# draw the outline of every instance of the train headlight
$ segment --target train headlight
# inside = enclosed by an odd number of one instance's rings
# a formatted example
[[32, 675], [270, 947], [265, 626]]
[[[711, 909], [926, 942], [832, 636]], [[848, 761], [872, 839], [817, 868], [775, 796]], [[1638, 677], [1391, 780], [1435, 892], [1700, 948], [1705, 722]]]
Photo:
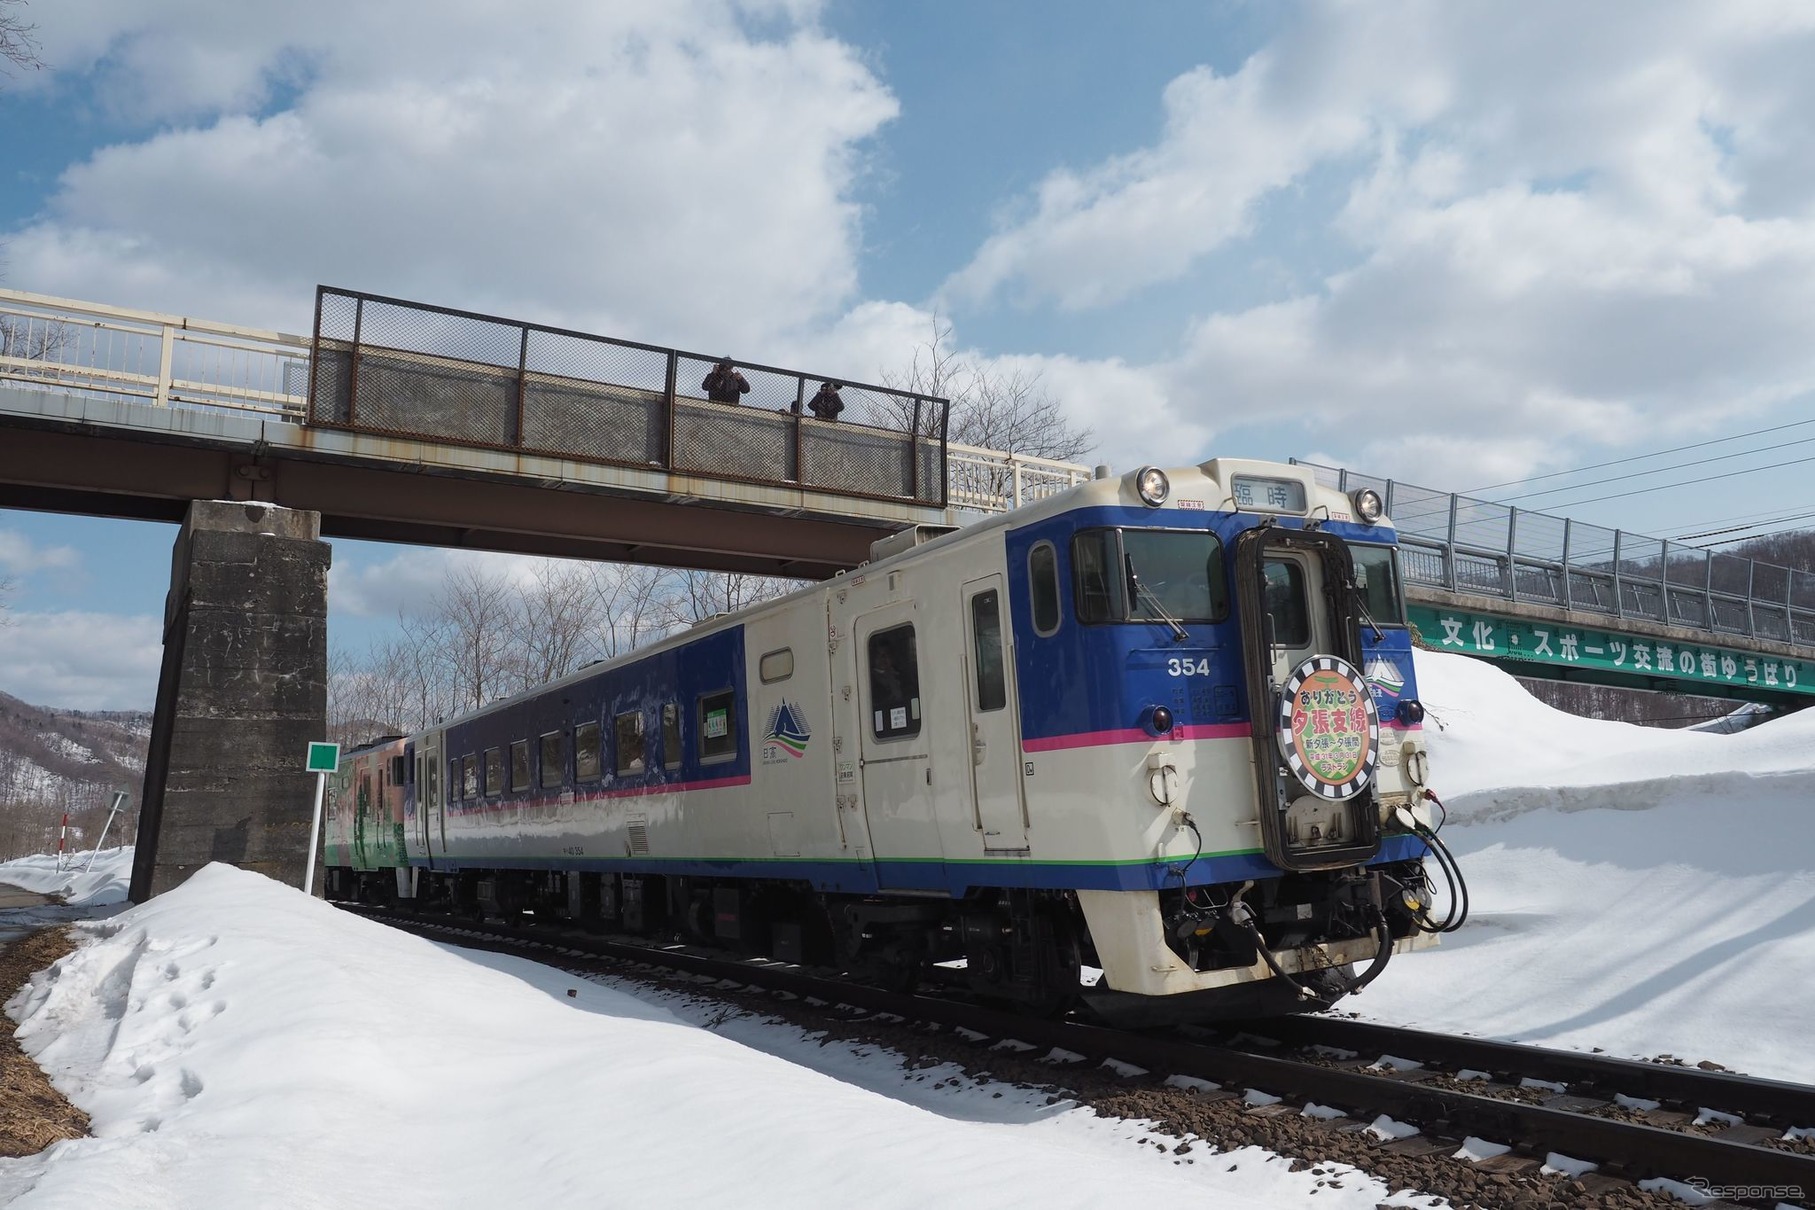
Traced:
[[1400, 701], [1396, 707], [1395, 714], [1399, 722], [1406, 725], [1415, 725], [1422, 722], [1425, 716], [1425, 709], [1420, 701], [1414, 698], [1405, 698]]
[[1135, 482], [1139, 496], [1149, 507], [1158, 507], [1164, 503], [1169, 493], [1169, 479], [1163, 471], [1155, 467], [1147, 466], [1136, 472]]
[[1362, 488], [1352, 493], [1351, 498], [1355, 514], [1364, 522], [1371, 525], [1377, 523], [1384, 514], [1384, 507], [1382, 499], [1378, 492], [1370, 488]]
[[1166, 735], [1172, 731], [1174, 724], [1174, 714], [1169, 707], [1162, 705], [1156, 705], [1150, 711], [1148, 717], [1149, 729], [1156, 735]]

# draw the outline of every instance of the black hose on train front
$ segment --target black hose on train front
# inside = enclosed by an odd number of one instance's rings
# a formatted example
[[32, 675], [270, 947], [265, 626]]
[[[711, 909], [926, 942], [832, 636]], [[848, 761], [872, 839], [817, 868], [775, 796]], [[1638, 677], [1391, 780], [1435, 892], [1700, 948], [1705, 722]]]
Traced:
[[[1395, 813], [1396, 817], [1427, 845], [1443, 873], [1450, 896], [1450, 905], [1442, 924], [1433, 924], [1424, 911], [1418, 911], [1415, 917], [1420, 928], [1435, 934], [1455, 932], [1466, 922], [1470, 908], [1469, 893], [1456, 859], [1438, 837], [1437, 830], [1425, 826], [1408, 807], [1400, 806]], [[1426, 789], [1423, 796], [1436, 805], [1447, 820], [1447, 809], [1433, 792]]]

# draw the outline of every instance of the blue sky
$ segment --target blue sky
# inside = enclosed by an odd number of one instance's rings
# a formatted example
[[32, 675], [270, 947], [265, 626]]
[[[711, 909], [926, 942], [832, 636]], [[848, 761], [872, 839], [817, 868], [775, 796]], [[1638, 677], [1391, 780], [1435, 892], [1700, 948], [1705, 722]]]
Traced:
[[[1815, 17], [1800, 3], [1529, 5], [1414, 3], [881, 4], [846, 0], [547, 0], [529, 9], [492, 0], [263, 6], [228, 0], [38, 0], [28, 6], [50, 68], [0, 88], [2, 285], [37, 292], [301, 332], [318, 281], [867, 379], [902, 369], [938, 314], [967, 356], [1040, 377], [1113, 465], [1233, 454], [1334, 460], [1442, 488], [1474, 488], [1810, 418], [1815, 373]], [[16, 584], [0, 648], [0, 689], [34, 701], [91, 708], [149, 704], [171, 527], [0, 512], [0, 574]], [[1674, 535], [1768, 509], [1815, 508], [1809, 465], [1571, 508], [1587, 520]], [[334, 641], [360, 647], [441, 572], [448, 555], [339, 542], [332, 604]], [[1800, 457], [1782, 444], [1814, 428], [1533, 485], [1551, 487], [1747, 448], [1721, 471]], [[1539, 506], [1696, 477], [1687, 470], [1533, 500]]]

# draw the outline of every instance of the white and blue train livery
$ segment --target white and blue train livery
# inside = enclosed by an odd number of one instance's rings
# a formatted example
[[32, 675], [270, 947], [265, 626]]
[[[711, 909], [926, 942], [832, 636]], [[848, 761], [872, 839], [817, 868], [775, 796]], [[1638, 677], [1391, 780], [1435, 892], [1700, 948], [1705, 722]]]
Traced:
[[1435, 943], [1424, 857], [1432, 843], [1422, 722], [1391, 526], [1372, 491], [1343, 495], [1296, 466], [1225, 459], [1100, 479], [951, 533], [911, 532], [878, 542], [870, 564], [410, 737], [403, 827], [408, 873], [336, 869], [337, 887], [394, 885], [467, 911], [566, 917], [632, 930], [672, 932], [790, 960], [842, 965], [907, 985], [934, 972], [994, 996], [1048, 1008], [1082, 999], [1117, 1020], [1204, 1019], [1324, 1006], [1379, 973], [1392, 953]]

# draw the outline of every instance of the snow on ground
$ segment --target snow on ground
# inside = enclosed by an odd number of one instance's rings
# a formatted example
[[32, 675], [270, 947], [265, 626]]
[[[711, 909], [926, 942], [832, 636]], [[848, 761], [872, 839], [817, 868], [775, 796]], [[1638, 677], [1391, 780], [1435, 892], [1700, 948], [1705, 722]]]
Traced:
[[96, 907], [126, 902], [134, 849], [129, 846], [104, 850], [95, 855], [85, 850], [65, 857], [65, 869], [59, 869], [55, 854], [40, 855], [0, 863], [0, 882], [40, 894], [57, 896], [72, 907]]
[[1693, 1062], [1708, 1059], [1755, 1074], [1815, 1083], [1815, 1053], [1806, 1044], [1815, 963], [1815, 710], [1802, 711], [1733, 736], [1660, 730], [1573, 717], [1545, 707], [1494, 666], [1464, 657], [1419, 652], [1417, 666], [1435, 787], [1450, 810], [1443, 837], [1459, 857], [1473, 900], [1470, 923], [1435, 951], [1401, 956], [1380, 980], [1344, 1006], [1384, 1021], [1644, 1058], [1669, 1053]]
[[346, 914], [257, 875], [212, 864], [179, 888], [109, 920], [81, 925], [95, 938], [9, 1002], [21, 1043], [93, 1119], [94, 1137], [58, 1144], [38, 1157], [0, 1161], [0, 1202], [22, 1210], [124, 1206], [343, 1206], [352, 1200], [439, 1207], [542, 1205], [1092, 1206], [1149, 1199], [1235, 1207], [1374, 1206], [1387, 1192], [1376, 1182], [1350, 1178], [1337, 1190], [1256, 1150], [1194, 1164], [1132, 1141], [1142, 1130], [1033, 1093], [972, 1084], [911, 1082], [899, 1060], [744, 1018], [724, 1037], [647, 993], [640, 997], [515, 958], [451, 950]]
[[[405, 1205], [622, 1204], [642, 1201], [884, 1205], [1086, 1204], [1168, 1194], [1234, 1206], [1373, 1206], [1386, 1190], [1354, 1177], [1337, 1190], [1253, 1148], [1193, 1163], [1136, 1143], [1144, 1129], [1021, 1090], [908, 1072], [899, 1057], [653, 992], [577, 980], [525, 961], [433, 945], [341, 913], [252, 874], [212, 865], [175, 892], [84, 928], [94, 939], [10, 1002], [23, 1044], [95, 1123], [95, 1136], [0, 1165], [0, 1203], [23, 1207], [341, 1205], [352, 1195]], [[1577, 719], [1543, 707], [1495, 668], [1457, 656], [1419, 655], [1435, 781], [1451, 812], [1443, 835], [1461, 858], [1474, 900], [1470, 924], [1435, 951], [1405, 956], [1349, 1006], [1375, 1019], [1641, 1057], [1664, 1053], [1815, 1083], [1815, 1055], [1805, 1043], [1815, 944], [1815, 709], [1727, 737]], [[130, 850], [103, 855], [89, 881], [56, 872], [53, 857], [0, 866], [0, 880], [96, 902], [118, 901], [130, 866]]]

